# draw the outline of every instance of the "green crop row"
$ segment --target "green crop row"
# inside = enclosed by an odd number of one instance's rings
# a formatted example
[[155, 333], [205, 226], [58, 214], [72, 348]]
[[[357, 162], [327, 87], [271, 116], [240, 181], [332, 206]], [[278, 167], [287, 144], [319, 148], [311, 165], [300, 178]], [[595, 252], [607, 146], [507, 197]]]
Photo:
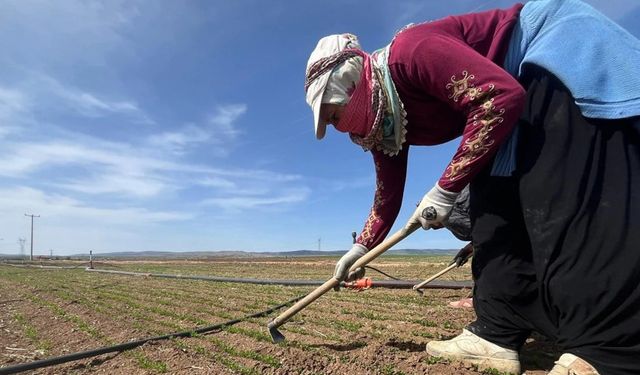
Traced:
[[23, 332], [35, 346], [45, 354], [53, 347], [50, 341], [45, 339], [40, 338], [37, 329], [20, 313], [15, 313], [13, 317], [16, 321], [22, 328]]

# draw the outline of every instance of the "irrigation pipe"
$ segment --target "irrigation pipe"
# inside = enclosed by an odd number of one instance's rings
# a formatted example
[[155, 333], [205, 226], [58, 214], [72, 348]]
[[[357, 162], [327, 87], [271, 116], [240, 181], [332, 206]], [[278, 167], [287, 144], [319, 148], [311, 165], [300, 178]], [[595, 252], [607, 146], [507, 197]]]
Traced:
[[83, 266], [51, 266], [47, 265], [27, 264], [16, 264], [4, 262], [1, 263], [1, 265], [14, 267], [21, 268], [29, 268], [50, 269], [77, 269], [85, 267]]
[[156, 341], [182, 337], [189, 337], [196, 333], [201, 334], [221, 329], [252, 318], [256, 318], [266, 316], [307, 296], [303, 295], [292, 299], [286, 302], [263, 311], [225, 322], [188, 331], [180, 332], [159, 336], [151, 337], [87, 351], [74, 353], [66, 355], [10, 366], [0, 367], [0, 375], [11, 374], [55, 365], [114, 352], [119, 352], [132, 349], [151, 341]]
[[[268, 285], [301, 286], [316, 286], [324, 284], [325, 280], [303, 280], [271, 279], [241, 278], [236, 278], [205, 276], [172, 274], [150, 273], [94, 269], [87, 268], [86, 271], [120, 275], [180, 279], [189, 279], [207, 281], [241, 283]], [[366, 288], [410, 289], [421, 281], [401, 280], [369, 280]], [[471, 288], [473, 285], [472, 281], [448, 281], [435, 281], [423, 287], [433, 289], [458, 289]], [[342, 282], [340, 286], [348, 288], [363, 289], [354, 283], [346, 283]]]
[[[325, 284], [324, 280], [275, 279], [238, 278], [207, 276], [153, 273], [109, 270], [85, 268], [86, 271], [92, 272], [141, 277], [149, 277], [179, 279], [185, 279], [218, 282], [243, 283], [265, 285], [302, 286], [319, 286]], [[373, 267], [365, 266], [382, 274], [394, 280], [381, 280], [361, 279], [361, 283], [353, 282], [347, 283], [341, 282], [339, 286], [354, 289], [384, 288], [397, 289], [410, 289], [422, 281], [418, 280], [400, 280]], [[461, 281], [445, 280], [433, 281], [427, 285], [421, 286], [421, 289], [463, 289], [473, 287], [473, 282], [468, 280]], [[65, 267], [53, 266], [47, 266], [46, 269], [66, 269]], [[42, 266], [30, 266], [26, 265], [22, 266], [12, 265], [18, 267], [29, 267], [42, 268]], [[97, 289], [105, 286], [99, 286], [94, 288]], [[5, 265], [11, 264], [1, 263]]]
[[190, 275], [170, 274], [121, 271], [85, 268], [87, 272], [95, 272], [133, 276], [138, 276], [164, 278], [179, 279], [187, 279], [208, 281], [221, 282], [244, 283], [270, 285], [293, 285], [306, 286], [322, 284], [323, 281], [311, 280], [293, 280], [271, 279], [239, 278]]
[[377, 272], [394, 280], [400, 280], [400, 279], [382, 271], [374, 267], [367, 265], [363, 267], [366, 269], [370, 269]]

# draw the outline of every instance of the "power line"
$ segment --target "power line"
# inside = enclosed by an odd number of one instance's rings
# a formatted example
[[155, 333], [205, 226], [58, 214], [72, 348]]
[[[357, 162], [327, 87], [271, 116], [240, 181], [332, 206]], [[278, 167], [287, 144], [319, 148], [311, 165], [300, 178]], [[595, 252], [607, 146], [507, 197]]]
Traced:
[[31, 249], [30, 256], [30, 261], [33, 261], [33, 221], [34, 217], [40, 217], [40, 215], [28, 214], [25, 213], [24, 215], [28, 217], [31, 217], [31, 241], [30, 245]]

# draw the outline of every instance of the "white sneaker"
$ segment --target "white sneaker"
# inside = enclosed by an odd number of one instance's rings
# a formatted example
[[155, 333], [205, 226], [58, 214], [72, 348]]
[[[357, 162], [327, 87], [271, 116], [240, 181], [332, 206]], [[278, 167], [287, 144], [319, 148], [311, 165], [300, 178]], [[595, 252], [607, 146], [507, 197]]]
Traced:
[[491, 368], [504, 372], [516, 374], [520, 374], [521, 368], [517, 351], [503, 348], [480, 337], [463, 328], [463, 333], [456, 337], [445, 341], [432, 341], [426, 344], [426, 352], [432, 356], [440, 357], [477, 366], [478, 370], [481, 371]]
[[580, 358], [572, 354], [568, 353], [563, 353], [560, 357], [555, 363], [555, 365], [552, 369], [548, 374], [551, 375], [599, 375], [596, 369], [587, 362]]

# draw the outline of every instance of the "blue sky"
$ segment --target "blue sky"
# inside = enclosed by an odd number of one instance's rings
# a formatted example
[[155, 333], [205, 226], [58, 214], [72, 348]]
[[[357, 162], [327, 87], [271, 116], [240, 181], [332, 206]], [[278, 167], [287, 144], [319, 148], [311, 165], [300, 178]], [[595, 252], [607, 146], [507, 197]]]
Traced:
[[[35, 219], [34, 254], [66, 254], [115, 251], [156, 250], [181, 251], [216, 250], [280, 251], [318, 248], [318, 238], [323, 251], [349, 248], [352, 231], [360, 231], [372, 202], [375, 177], [370, 155], [331, 129], [323, 142], [314, 140], [311, 112], [304, 100], [303, 81], [307, 58], [320, 36], [347, 31], [358, 35], [365, 51], [386, 45], [396, 30], [406, 24], [456, 14], [510, 6], [516, 2], [459, 0], [437, 1], [286, 1], [280, 0], [194, 1], [118, 0], [101, 1], [73, 0], [54, 1], [6, 0], [0, 3], [0, 180], [0, 253], [19, 253], [18, 237], [26, 238], [29, 252], [30, 213], [41, 215]], [[434, 184], [458, 144], [456, 140], [443, 146], [412, 149], [403, 208], [393, 231], [401, 228], [413, 210], [414, 204]], [[589, 0], [591, 4], [640, 37], [640, 3], [634, 0]], [[463, 245], [445, 230], [420, 232], [402, 242], [399, 248], [455, 248]]]

